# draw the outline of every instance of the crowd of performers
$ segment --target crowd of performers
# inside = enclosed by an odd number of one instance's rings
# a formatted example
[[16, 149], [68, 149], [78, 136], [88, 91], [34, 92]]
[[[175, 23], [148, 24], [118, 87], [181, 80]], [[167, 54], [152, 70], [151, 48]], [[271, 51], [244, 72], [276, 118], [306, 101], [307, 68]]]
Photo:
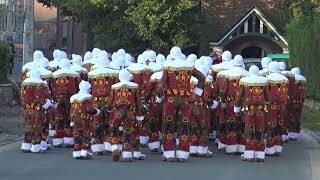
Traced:
[[[33, 61], [24, 65], [22, 71], [21, 100], [25, 115], [25, 136], [21, 148], [23, 152], [39, 153], [47, 151], [52, 147], [73, 147], [73, 157], [77, 159], [88, 159], [94, 155], [101, 155], [111, 153], [113, 161], [125, 161], [142, 160], [146, 157], [141, 151], [141, 146], [147, 146], [152, 153], [162, 153], [162, 161], [171, 161], [185, 162], [190, 156], [201, 157], [211, 157], [212, 153], [209, 147], [209, 139], [215, 139], [218, 149], [228, 154], [240, 154], [243, 161], [252, 161], [263, 162], [266, 155], [277, 156], [282, 152], [283, 143], [288, 141], [297, 139], [300, 131], [300, 119], [306, 91], [306, 78], [300, 74], [300, 70], [297, 66], [288, 71], [285, 63], [273, 61], [266, 57], [261, 60], [262, 70], [254, 65], [246, 71], [242, 56], [238, 55], [234, 56], [228, 51], [223, 52], [221, 63], [213, 65], [212, 57], [206, 56], [198, 57], [193, 54], [186, 57], [179, 47], [173, 47], [167, 57], [161, 54], [157, 55], [154, 51], [148, 50], [139, 55], [136, 62], [132, 56], [121, 49], [111, 55], [104, 51], [97, 48], [85, 54], [83, 60], [81, 56], [73, 54], [71, 60], [67, 59], [67, 54], [59, 49], [53, 52], [54, 59], [50, 63], [40, 50], [34, 52]], [[48, 137], [53, 137], [52, 145], [48, 143]]]

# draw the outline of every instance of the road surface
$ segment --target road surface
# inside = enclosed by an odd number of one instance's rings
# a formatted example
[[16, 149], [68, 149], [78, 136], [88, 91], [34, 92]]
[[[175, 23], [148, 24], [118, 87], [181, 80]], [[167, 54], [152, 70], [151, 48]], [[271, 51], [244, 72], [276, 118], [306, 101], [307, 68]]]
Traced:
[[308, 134], [303, 132], [301, 138], [296, 142], [291, 142], [284, 147], [284, 151], [281, 157], [268, 157], [264, 163], [252, 163], [240, 161], [239, 156], [227, 156], [213, 148], [215, 155], [212, 159], [192, 158], [187, 162], [183, 163], [168, 163], [160, 161], [160, 155], [147, 153], [148, 156], [146, 160], [132, 163], [116, 162], [112, 162], [110, 155], [108, 156], [100, 156], [88, 161], [72, 159], [72, 149], [55, 149], [45, 154], [25, 154], [19, 151], [21, 141], [0, 147], [0, 180], [24, 180], [28, 179], [37, 180], [55, 180], [59, 179], [64, 180], [94, 180], [122, 180], [126, 179], [135, 180], [181, 180], [226, 180], [230, 179], [243, 180], [313, 180], [320, 179], [320, 146], [315, 139]]

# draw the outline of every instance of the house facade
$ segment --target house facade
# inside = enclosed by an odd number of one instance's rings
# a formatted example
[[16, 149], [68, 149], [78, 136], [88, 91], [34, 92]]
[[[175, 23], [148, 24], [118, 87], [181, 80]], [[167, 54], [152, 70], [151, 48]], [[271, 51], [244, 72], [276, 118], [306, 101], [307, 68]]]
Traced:
[[276, 9], [279, 4], [280, 0], [201, 0], [201, 15], [204, 20], [202, 24], [202, 34], [200, 46], [200, 54], [215, 53], [220, 53], [225, 50], [229, 50], [234, 54], [241, 54], [245, 59], [259, 59], [270, 54], [277, 54], [288, 53], [288, 43], [282, 32], [284, 28], [281, 22], [280, 16]]

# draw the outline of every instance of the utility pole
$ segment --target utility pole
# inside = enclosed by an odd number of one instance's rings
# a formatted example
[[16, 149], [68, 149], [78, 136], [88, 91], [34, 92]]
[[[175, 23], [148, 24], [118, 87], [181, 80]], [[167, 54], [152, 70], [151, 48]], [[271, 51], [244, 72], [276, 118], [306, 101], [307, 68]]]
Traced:
[[23, 64], [25, 64], [32, 61], [33, 60], [34, 42], [34, 0], [25, 0], [25, 16], [24, 23], [23, 42]]
[[8, 0], [8, 3], [7, 8], [8, 6], [7, 13], [7, 31], [11, 36], [13, 32], [13, 0]]

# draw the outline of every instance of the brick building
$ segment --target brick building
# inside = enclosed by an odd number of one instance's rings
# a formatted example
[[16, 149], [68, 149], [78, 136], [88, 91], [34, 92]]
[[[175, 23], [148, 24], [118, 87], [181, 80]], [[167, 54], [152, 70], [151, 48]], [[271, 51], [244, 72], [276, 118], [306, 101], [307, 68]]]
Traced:
[[224, 50], [228, 50], [235, 54], [242, 54], [246, 59], [255, 58], [259, 59], [271, 53], [288, 53], [288, 44], [282, 33], [284, 27], [280, 20], [279, 13], [277, 13], [276, 7], [281, 0], [201, 0], [201, 15], [203, 20], [201, 24], [201, 33], [200, 54], [207, 54], [211, 52], [221, 52]]
[[86, 31], [83, 26], [75, 17], [63, 16], [60, 7], [47, 7], [35, 0], [34, 2], [35, 4], [35, 49], [39, 49], [43, 51], [47, 57], [52, 58], [52, 53], [54, 49], [61, 49], [67, 52], [69, 55], [73, 53], [82, 54], [87, 50], [87, 35]]

